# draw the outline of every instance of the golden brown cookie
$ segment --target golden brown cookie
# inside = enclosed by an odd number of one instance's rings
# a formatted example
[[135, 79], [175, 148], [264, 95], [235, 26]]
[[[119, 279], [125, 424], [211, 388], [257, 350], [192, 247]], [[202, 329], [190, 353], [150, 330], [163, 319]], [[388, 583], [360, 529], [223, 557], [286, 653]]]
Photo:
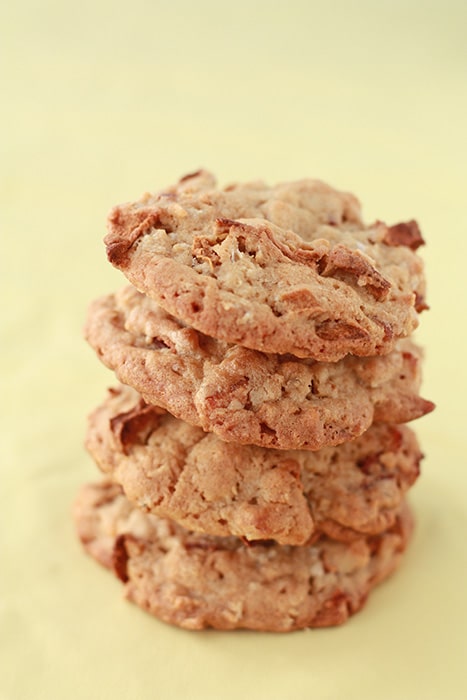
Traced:
[[273, 539], [282, 544], [302, 544], [324, 533], [338, 540], [351, 541], [365, 535], [380, 533], [394, 524], [405, 492], [418, 477], [421, 454], [414, 434], [408, 427], [382, 424], [372, 426], [363, 436], [337, 447], [324, 448], [318, 451], [284, 451], [226, 443], [213, 434], [176, 419], [162, 409], [147, 404], [130, 387], [110, 389], [107, 400], [90, 415], [85, 445], [101, 469], [121, 485], [128, 499], [141, 509], [175, 521], [193, 531], [219, 536], [234, 535], [248, 540]]
[[168, 312], [206, 335], [268, 353], [290, 353], [323, 361], [336, 361], [348, 354], [366, 356], [389, 353], [399, 338], [408, 336], [418, 324], [417, 312], [426, 307], [422, 262], [414, 251], [424, 242], [415, 221], [389, 226], [379, 221], [369, 227], [362, 222], [358, 199], [315, 180], [303, 180], [270, 187], [260, 182], [233, 185], [219, 190], [212, 175], [201, 171], [184, 178], [176, 185], [154, 195], [145, 195], [140, 201], [116, 207], [109, 216], [109, 231], [105, 240], [109, 259], [139, 289], [151, 297]]
[[133, 288], [128, 287], [115, 294], [96, 300], [90, 307], [85, 330], [86, 337], [102, 361], [114, 371], [120, 381], [135, 388], [147, 402], [163, 407], [182, 420], [216, 433], [225, 441], [282, 449], [318, 449], [324, 446], [340, 444], [361, 434], [375, 421], [399, 423], [417, 418], [433, 409], [433, 404], [419, 397], [421, 355], [419, 349], [408, 340], [401, 341], [391, 353], [373, 358], [347, 357], [336, 363], [324, 363], [311, 360], [301, 360], [291, 355], [267, 354], [218, 341], [184, 325], [161, 309], [156, 303]]
[[209, 627], [220, 629], [247, 628], [257, 630], [280, 632], [341, 624], [362, 607], [374, 586], [391, 574], [398, 565], [411, 533], [412, 521], [408, 507], [403, 507], [394, 526], [381, 535], [359, 539], [347, 545], [324, 537], [309, 546], [293, 547], [264, 543], [249, 547], [236, 537], [224, 538], [193, 534], [168, 520], [145, 514], [131, 506], [117, 485], [106, 482], [84, 487], [76, 500], [75, 517], [79, 536], [87, 551], [102, 564], [112, 569], [124, 583], [126, 597], [166, 622], [191, 630]]

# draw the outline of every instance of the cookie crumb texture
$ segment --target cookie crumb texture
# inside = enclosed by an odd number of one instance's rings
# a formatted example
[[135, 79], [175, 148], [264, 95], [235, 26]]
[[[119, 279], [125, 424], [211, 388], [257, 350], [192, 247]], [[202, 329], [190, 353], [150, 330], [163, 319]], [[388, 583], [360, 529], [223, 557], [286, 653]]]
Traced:
[[340, 625], [363, 606], [371, 589], [394, 571], [408, 542], [412, 526], [411, 514], [403, 507], [393, 528], [379, 536], [363, 538], [346, 545], [323, 537], [311, 546], [293, 547], [276, 545], [266, 542], [249, 547], [236, 538], [222, 538], [193, 534], [170, 521], [144, 514], [132, 507], [117, 485], [105, 482], [83, 487], [75, 503], [75, 515], [79, 535], [87, 551], [104, 566], [111, 568], [124, 584], [126, 597], [164, 621], [188, 629], [216, 628], [221, 629], [245, 628], [264, 631], [285, 632], [310, 627]]
[[219, 190], [211, 173], [200, 171], [184, 178], [176, 185], [154, 195], [146, 195], [140, 201], [116, 207], [109, 216], [109, 230], [105, 240], [108, 258], [140, 290], [152, 298], [168, 312], [199, 331], [221, 340], [269, 353], [287, 353], [333, 363], [350, 353], [361, 357], [389, 353], [398, 339], [409, 335], [418, 324], [418, 313], [427, 307], [422, 262], [415, 251], [424, 242], [415, 221], [388, 226], [379, 221], [371, 225], [363, 224], [358, 200], [351, 194], [340, 192], [317, 180], [303, 180], [270, 187], [260, 182], [232, 185]]

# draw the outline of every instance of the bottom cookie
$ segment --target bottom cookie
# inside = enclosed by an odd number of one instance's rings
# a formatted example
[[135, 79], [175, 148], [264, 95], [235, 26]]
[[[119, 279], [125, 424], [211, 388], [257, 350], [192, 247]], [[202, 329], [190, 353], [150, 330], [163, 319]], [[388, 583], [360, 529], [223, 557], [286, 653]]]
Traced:
[[245, 628], [255, 630], [279, 632], [341, 624], [362, 607], [371, 589], [395, 570], [411, 535], [412, 517], [406, 504], [401, 510], [394, 526], [383, 534], [359, 539], [346, 544], [323, 537], [308, 546], [281, 546], [268, 541], [248, 546], [236, 537], [218, 537], [189, 532], [171, 521], [143, 513], [130, 504], [118, 485], [106, 481], [84, 486], [76, 499], [74, 512], [79, 536], [89, 554], [110, 569], [125, 583], [126, 597], [164, 621], [188, 629], [216, 628], [221, 629]]

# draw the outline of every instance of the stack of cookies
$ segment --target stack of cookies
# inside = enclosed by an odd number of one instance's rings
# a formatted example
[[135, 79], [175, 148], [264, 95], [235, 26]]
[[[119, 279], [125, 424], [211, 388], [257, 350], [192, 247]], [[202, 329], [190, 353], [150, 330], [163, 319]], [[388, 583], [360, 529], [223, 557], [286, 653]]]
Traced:
[[364, 225], [356, 198], [312, 179], [268, 187], [261, 181], [219, 189], [212, 175], [202, 170], [182, 178], [176, 186], [112, 210], [106, 243], [109, 262], [123, 271], [132, 285], [92, 303], [86, 323], [86, 339], [120, 382], [90, 417], [86, 445], [106, 479], [83, 488], [76, 501], [75, 514], [79, 536], [88, 552], [123, 580], [127, 597], [165, 621], [189, 629], [214, 628], [282, 631], [339, 624], [362, 607], [371, 589], [396, 569], [410, 536], [413, 521], [404, 495], [418, 477], [421, 454], [415, 435], [405, 424], [433, 410], [433, 404], [419, 396], [421, 352], [410, 337], [425, 306], [423, 267], [416, 250], [423, 241], [416, 222]]

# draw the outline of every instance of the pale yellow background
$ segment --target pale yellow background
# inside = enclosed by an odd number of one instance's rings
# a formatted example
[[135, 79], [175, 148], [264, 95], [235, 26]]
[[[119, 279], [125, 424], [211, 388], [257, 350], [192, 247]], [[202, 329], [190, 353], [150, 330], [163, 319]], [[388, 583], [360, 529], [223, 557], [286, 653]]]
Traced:
[[[1, 90], [1, 355], [0, 700], [109, 699], [115, 700], [247, 698], [275, 700], [432, 699], [458, 700], [467, 697], [466, 608], [467, 546], [465, 398], [466, 394], [467, 192], [467, 3], [451, 0], [232, 2], [108, 1], [10, 0], [0, 10]], [[379, 218], [392, 222], [417, 217], [429, 244], [423, 251], [428, 270], [431, 311], [423, 316], [418, 337], [427, 349], [424, 395], [438, 402], [437, 411], [416, 424], [426, 455], [422, 477], [412, 493], [419, 525], [401, 572], [372, 596], [366, 609], [343, 628], [286, 635], [239, 633], [190, 633], [166, 626], [122, 600], [120, 583], [82, 554], [70, 522], [70, 505], [79, 484], [98, 475], [82, 447], [85, 417], [113, 380], [80, 337], [86, 306], [93, 297], [123, 285], [123, 278], [106, 263], [102, 242], [107, 212], [113, 204], [163, 186], [201, 165], [215, 171], [221, 182], [262, 177], [269, 182], [314, 175], [359, 194], [368, 220]]]

